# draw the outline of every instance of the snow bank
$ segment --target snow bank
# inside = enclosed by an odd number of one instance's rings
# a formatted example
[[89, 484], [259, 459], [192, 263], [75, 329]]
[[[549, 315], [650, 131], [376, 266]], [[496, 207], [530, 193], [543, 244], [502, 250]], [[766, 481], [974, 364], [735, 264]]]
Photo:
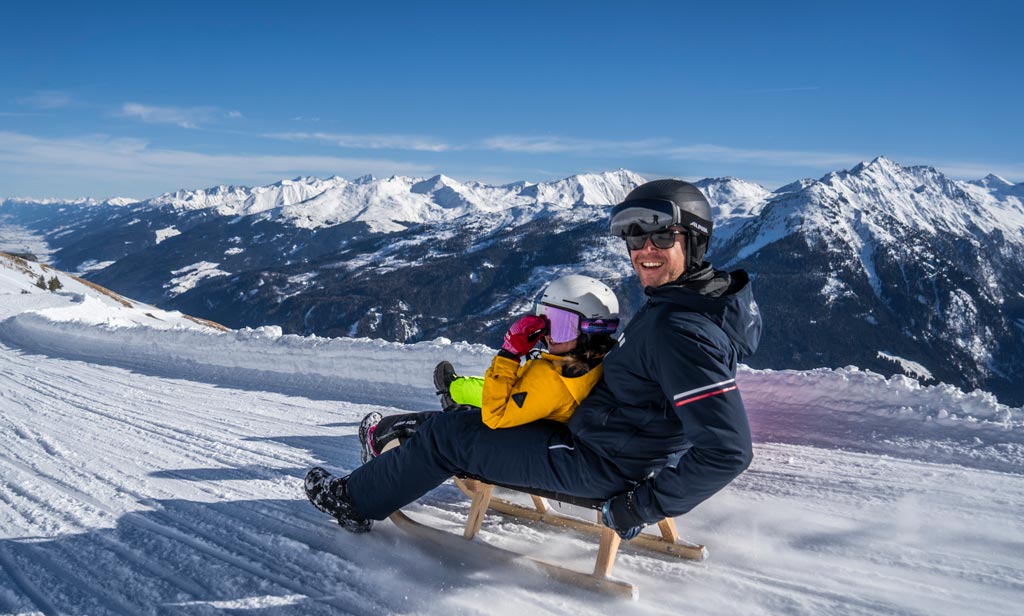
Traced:
[[[194, 319], [175, 311], [166, 311], [128, 299], [37, 263], [5, 258], [0, 261], [0, 340], [29, 352], [129, 368], [162, 376], [193, 379], [228, 386], [286, 391], [307, 396], [353, 399], [353, 395], [383, 402], [386, 393], [403, 389], [410, 399], [433, 402], [432, 368], [442, 358], [453, 362], [463, 374], [482, 374], [495, 351], [479, 345], [455, 344], [446, 339], [410, 345], [365, 339], [336, 339], [283, 335], [279, 327], [237, 330], [217, 329], [218, 325]], [[45, 292], [34, 285], [39, 276], [58, 276], [63, 285], [58, 293]]]
[[[166, 372], [169, 367], [187, 367], [189, 373], [240, 371], [259, 373], [276, 382], [296, 382], [306, 378], [353, 380], [413, 388], [433, 387], [423, 367], [445, 358], [451, 361], [464, 373], [482, 374], [495, 351], [485, 346], [452, 342], [444, 338], [409, 345], [380, 340], [283, 335], [279, 326], [223, 332], [204, 327], [161, 329], [159, 323], [141, 323], [118, 314], [117, 310], [88, 297], [73, 306], [20, 313], [0, 324], [0, 337], [26, 350]], [[949, 385], [924, 386], [904, 376], [886, 377], [853, 367], [834, 370], [788, 371], [742, 369], [738, 377], [746, 404], [753, 411], [775, 414], [810, 412], [818, 415], [882, 417], [907, 424], [966, 427], [1024, 434], [1024, 410], [1002, 405], [988, 392], [965, 393]]]
[[975, 467], [1005, 472], [1024, 473], [1024, 409], [1001, 405], [992, 394], [981, 391], [966, 393], [946, 384], [927, 386], [905, 376], [897, 375], [889, 378], [853, 367], [834, 370], [822, 369], [807, 371], [742, 370], [737, 379], [746, 404], [755, 440], [827, 447]]
[[1019, 431], [1024, 431], [1024, 409], [1001, 405], [992, 394], [979, 390], [967, 393], [947, 384], [926, 386], [913, 379], [899, 375], [887, 378], [879, 374], [853, 367], [840, 369], [820, 369], [808, 371], [776, 370], [742, 370], [738, 378], [748, 406], [770, 406], [782, 410], [812, 409], [819, 413], [854, 414], [872, 415], [913, 422]]
[[28, 351], [131, 368], [166, 376], [178, 376], [236, 386], [260, 386], [274, 390], [303, 391], [310, 396], [341, 396], [352, 383], [360, 382], [359, 391], [366, 391], [365, 383], [377, 384], [379, 391], [405, 389], [423, 399], [423, 389], [433, 392], [432, 373], [424, 368], [444, 359], [452, 361], [463, 373], [482, 374], [495, 351], [483, 346], [440, 339], [410, 345], [370, 339], [335, 339], [312, 336], [283, 335], [279, 326], [223, 332], [208, 328], [158, 330], [135, 323], [127, 324], [113, 318], [69, 319], [73, 312], [64, 308], [42, 311], [21, 313], [0, 323], [0, 340]]

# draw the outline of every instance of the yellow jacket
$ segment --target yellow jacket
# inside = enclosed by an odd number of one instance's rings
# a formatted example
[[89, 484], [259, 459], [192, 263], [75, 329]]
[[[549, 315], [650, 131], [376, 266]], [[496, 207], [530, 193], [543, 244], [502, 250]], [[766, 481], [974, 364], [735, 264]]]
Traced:
[[485, 374], [482, 401], [482, 421], [492, 429], [512, 427], [543, 419], [567, 422], [581, 402], [601, 378], [603, 368], [599, 365], [582, 376], [572, 378], [562, 375], [563, 368], [554, 364], [559, 356], [542, 353], [539, 358], [529, 360], [521, 366], [517, 360], [496, 356]]

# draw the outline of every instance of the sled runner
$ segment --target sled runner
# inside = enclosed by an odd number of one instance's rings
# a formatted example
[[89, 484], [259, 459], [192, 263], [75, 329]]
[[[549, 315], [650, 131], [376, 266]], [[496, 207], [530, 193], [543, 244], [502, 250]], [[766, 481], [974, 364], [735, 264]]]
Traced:
[[[553, 578], [565, 583], [622, 597], [633, 599], [638, 598], [638, 588], [633, 584], [616, 580], [606, 577], [577, 571], [482, 542], [472, 542], [473, 548], [482, 551], [490, 558], [501, 561], [526, 563], [537, 567]], [[416, 521], [399, 509], [388, 517], [396, 526], [416, 537], [435, 543], [452, 550], [466, 549], [466, 542], [454, 534]]]
[[[495, 486], [478, 480], [454, 477], [455, 484], [472, 500], [463, 535], [466, 540], [471, 540], [480, 531], [487, 508], [504, 514], [598, 535], [599, 545], [595, 567], [592, 573], [581, 572], [481, 542], [473, 542], [495, 559], [507, 562], [526, 562], [538, 567], [552, 577], [566, 583], [623, 597], [638, 599], [639, 591], [636, 585], [614, 579], [610, 576], [621, 541], [617, 533], [601, 523], [600, 502], [561, 495], [550, 495], [560, 500], [596, 510], [598, 522], [592, 523], [580, 519], [552, 513], [546, 496], [530, 494], [535, 508], [531, 509], [501, 498], [492, 497]], [[661, 538], [643, 533], [628, 543], [629, 547], [691, 560], [703, 560], [707, 555], [706, 547], [687, 542], [679, 538], [673, 519], [668, 518], [658, 523]], [[399, 509], [388, 517], [396, 526], [417, 537], [459, 550], [457, 535], [418, 522]], [[386, 451], [399, 445], [396, 439], [384, 447]]]
[[[491, 495], [495, 486], [475, 480], [455, 477], [455, 483], [473, 502], [468, 518], [464, 536], [470, 540], [480, 529], [486, 509], [490, 508], [500, 513], [601, 536], [602, 546], [607, 542], [604, 535], [611, 534], [618, 540], [618, 535], [602, 523], [600, 517], [600, 502], [558, 495], [551, 496], [557, 500], [597, 510], [597, 523], [592, 523], [576, 518], [555, 513], [551, 509], [546, 496], [529, 493], [534, 505], [533, 509]], [[680, 539], [673, 518], [667, 518], [658, 523], [661, 538], [644, 532], [627, 543], [629, 547], [690, 560], [704, 561], [708, 554], [705, 546], [691, 543]], [[607, 565], [598, 560], [595, 573], [602, 570], [610, 571], [614, 563], [616, 548], [610, 546]]]

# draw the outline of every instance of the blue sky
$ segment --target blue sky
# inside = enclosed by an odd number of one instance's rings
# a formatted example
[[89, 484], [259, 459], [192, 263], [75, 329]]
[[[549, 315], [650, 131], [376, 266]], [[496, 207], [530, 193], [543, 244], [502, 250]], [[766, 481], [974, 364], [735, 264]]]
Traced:
[[375, 3], [372, 8], [343, 2], [181, 2], [170, 3], [15, 3], [4, 8], [4, 36], [0, 38], [0, 197], [153, 196], [167, 190], [227, 184], [264, 184], [296, 176], [435, 175], [496, 183], [552, 180], [574, 174], [626, 168], [650, 177], [740, 177], [772, 188], [884, 155], [902, 164], [930, 164], [957, 178], [978, 178], [990, 172], [1024, 182], [1024, 62], [1024, 3], [979, 1], [968, 3], [920, 2], [506, 2]]

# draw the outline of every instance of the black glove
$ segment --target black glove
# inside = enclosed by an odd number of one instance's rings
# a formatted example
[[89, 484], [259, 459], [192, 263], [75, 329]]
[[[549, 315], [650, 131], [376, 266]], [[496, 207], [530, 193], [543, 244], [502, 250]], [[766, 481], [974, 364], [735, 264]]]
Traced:
[[612, 529], [624, 540], [630, 540], [641, 534], [645, 524], [635, 511], [634, 500], [634, 492], [631, 490], [611, 498], [604, 502], [601, 510], [603, 524]]

